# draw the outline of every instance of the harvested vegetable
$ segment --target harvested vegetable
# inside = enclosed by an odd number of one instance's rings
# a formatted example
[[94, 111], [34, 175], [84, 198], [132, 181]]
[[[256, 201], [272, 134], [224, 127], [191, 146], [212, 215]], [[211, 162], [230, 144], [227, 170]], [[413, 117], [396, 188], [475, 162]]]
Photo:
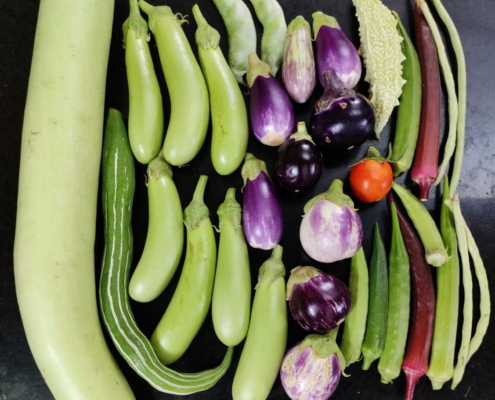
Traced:
[[311, 28], [308, 22], [302, 16], [298, 16], [291, 21], [288, 27], [287, 38], [282, 67], [282, 79], [285, 87], [290, 97], [297, 103], [305, 103], [312, 94], [316, 84], [315, 60], [314, 58], [312, 41], [311, 36]]
[[347, 366], [361, 359], [361, 348], [365, 333], [368, 310], [369, 292], [369, 275], [366, 260], [362, 246], [361, 246], [357, 253], [351, 258], [349, 284], [349, 289], [351, 296], [351, 309], [345, 320], [344, 325], [342, 339], [340, 346], [341, 351], [346, 361]]
[[307, 203], [304, 208], [304, 214], [299, 233], [302, 246], [309, 256], [320, 262], [329, 263], [351, 257], [358, 251], [361, 245], [363, 232], [361, 220], [350, 197], [343, 193], [343, 184], [341, 180], [335, 179], [327, 191], [316, 196]]
[[287, 30], [287, 26], [283, 10], [277, 0], [250, 0], [258, 19], [263, 27], [263, 32], [261, 42], [261, 59], [269, 65], [274, 76], [276, 76], [283, 59], [285, 49]]
[[397, 27], [399, 32], [403, 39], [401, 43], [401, 48], [405, 58], [402, 64], [402, 76], [405, 81], [399, 101], [397, 113], [396, 126], [391, 153], [389, 157], [394, 171], [394, 176], [398, 176], [409, 169], [412, 165], [418, 137], [421, 111], [422, 88], [421, 73], [421, 69], [417, 52], [410, 38], [402, 24], [398, 14], [392, 11], [392, 13], [397, 21]]
[[75, 399], [104, 398], [110, 400], [133, 400], [135, 397], [110, 352], [104, 337], [99, 319], [95, 287], [94, 249], [96, 224], [96, 213], [104, 111], [105, 86], [112, 27], [114, 1], [102, 0], [94, 2], [54, 0], [40, 2], [23, 125], [14, 249], [14, 269], [16, 294], [22, 321], [30, 349], [48, 387], [55, 399]]
[[318, 76], [320, 83], [325, 87], [325, 72], [332, 71], [335, 78], [333, 90], [350, 89], [354, 88], [361, 78], [362, 66], [358, 52], [352, 43], [341, 29], [336, 19], [319, 11], [313, 14], [313, 28], [315, 40], [317, 68]]
[[369, 147], [367, 157], [352, 166], [349, 177], [351, 189], [354, 195], [361, 201], [367, 203], [376, 202], [384, 198], [391, 188], [393, 179], [393, 173], [390, 164], [380, 154], [374, 147]]
[[432, 217], [424, 205], [410, 192], [398, 184], [393, 182], [392, 187], [401, 200], [419, 235], [426, 252], [426, 260], [430, 265], [438, 267], [442, 265], [447, 261], [449, 257], [444, 245], [439, 231]]
[[389, 292], [388, 313], [386, 333], [384, 348], [378, 364], [378, 369], [380, 373], [382, 383], [388, 383], [398, 377], [400, 373], [405, 351], [409, 324], [410, 306], [410, 265], [409, 258], [401, 232], [395, 204], [391, 192], [388, 196], [390, 212], [392, 217], [392, 231], [391, 246], [389, 256]]
[[395, 106], [399, 104], [398, 100], [402, 92], [402, 87], [405, 82], [402, 76], [402, 63], [405, 58], [401, 50], [402, 38], [397, 30], [397, 21], [387, 7], [379, 0], [353, 0], [359, 24], [359, 30], [361, 41], [359, 52], [363, 58], [366, 74], [364, 80], [370, 84], [370, 101], [375, 111], [376, 120], [375, 125], [375, 133], [379, 140], [381, 132], [388, 121]]
[[189, 163], [198, 153], [204, 142], [208, 127], [210, 110], [209, 105], [208, 90], [203, 75], [185, 34], [181, 26], [185, 21], [180, 15], [174, 14], [169, 6], [160, 6], [154, 7], [143, 0], [139, 0], [139, 6], [149, 17], [148, 23], [150, 30], [154, 34], [168, 91], [170, 97], [171, 111], [169, 123], [163, 146], [163, 154], [166, 161], [175, 167]]
[[277, 146], [283, 143], [292, 134], [295, 124], [295, 115], [293, 107], [289, 97], [282, 86], [274, 76], [269, 66], [265, 63], [261, 61], [255, 53], [251, 53], [248, 58], [249, 63], [248, 66], [247, 79], [250, 90], [250, 119], [253, 132], [256, 138], [262, 143], [271, 146]]
[[211, 159], [215, 170], [221, 175], [228, 175], [234, 172], [241, 164], [246, 152], [248, 141], [248, 121], [246, 108], [242, 94], [233, 74], [228, 65], [219, 46], [220, 34], [206, 22], [197, 4], [193, 6], [193, 14], [198, 26], [196, 33], [196, 39], [201, 67], [207, 83], [210, 100], [212, 127]]
[[251, 247], [269, 250], [274, 248], [280, 241], [283, 231], [283, 220], [282, 211], [276, 195], [275, 189], [269, 177], [264, 161], [257, 159], [251, 154], [247, 152], [241, 173], [244, 181], [243, 216], [242, 220], [244, 233], [247, 241]]
[[151, 336], [151, 343], [161, 362], [165, 365], [175, 362], [184, 354], [201, 327], [209, 310], [211, 301], [216, 262], [216, 246], [215, 237], [209, 216], [209, 211], [203, 199], [208, 176], [202, 175], [198, 182], [191, 203], [184, 209], [184, 223], [187, 229], [187, 247], [185, 259], [180, 278], [172, 298], [163, 316]]
[[249, 54], [256, 51], [256, 44], [257, 38], [256, 31], [252, 15], [245, 3], [241, 0], [213, 0], [222, 18], [227, 30], [228, 36], [228, 62], [233, 73], [236, 79], [239, 84], [245, 85], [244, 77], [247, 71], [248, 61], [247, 59]]
[[369, 275], [369, 305], [368, 316], [365, 334], [361, 350], [363, 355], [363, 370], [368, 370], [372, 362], [380, 357], [384, 349], [387, 327], [389, 300], [388, 274], [387, 267], [387, 257], [384, 245], [380, 235], [378, 224], [375, 222], [374, 229], [373, 249]]
[[144, 249], [136, 268], [133, 273], [129, 285], [129, 294], [133, 300], [141, 302], [150, 302], [160, 295], [170, 282], [178, 266], [182, 254], [184, 238], [184, 232], [182, 216], [182, 208], [178, 192], [172, 178], [173, 173], [171, 167], [166, 163], [161, 152], [148, 166], [147, 173], [148, 203], [149, 216], [148, 229]]
[[419, 379], [427, 372], [429, 355], [431, 347], [435, 314], [435, 293], [433, 279], [430, 267], [425, 263], [424, 252], [420, 240], [413, 228], [405, 218], [398, 208], [397, 212], [402, 233], [409, 257], [411, 270], [412, 296], [412, 308], [409, 332], [406, 353], [402, 365], [402, 369], [406, 376], [406, 385], [405, 400], [412, 400], [415, 387]]
[[297, 344], [287, 352], [283, 360], [280, 372], [281, 381], [285, 391], [291, 400], [327, 400], [335, 391], [338, 385], [343, 367], [345, 361], [334, 339], [329, 335], [319, 335], [313, 334], [307, 336], [303, 341]]
[[283, 359], [286, 347], [288, 326], [285, 299], [285, 270], [282, 260], [282, 247], [277, 245], [273, 250], [270, 258], [260, 268], [256, 287], [248, 333], [233, 380], [232, 393], [233, 400], [266, 400], [277, 377], [281, 363]]
[[212, 317], [215, 333], [222, 343], [228, 346], [237, 346], [246, 336], [249, 322], [251, 301], [251, 280], [248, 250], [241, 223], [242, 208], [235, 198], [235, 188], [229, 188], [225, 197], [225, 200], [218, 209], [220, 236], [216, 272], [212, 300]]
[[453, 377], [458, 318], [460, 272], [456, 232], [452, 214], [446, 202], [449, 198], [449, 191], [448, 180], [444, 178], [440, 223], [442, 238], [450, 253], [450, 259], [437, 271], [436, 288], [437, 301], [436, 306], [436, 313], [430, 361], [427, 373], [434, 390], [441, 389], [444, 383], [448, 381]]
[[128, 126], [130, 145], [135, 158], [142, 164], [147, 164], [157, 156], [160, 151], [163, 140], [164, 122], [162, 98], [158, 81], [155, 72], [148, 44], [149, 37], [147, 24], [140, 14], [137, 0], [130, 0], [130, 15], [123, 25], [126, 68], [129, 91], [129, 119]]
[[[134, 162], [121, 113], [111, 109], [109, 113], [104, 144], [102, 184], [104, 231], [105, 243], [99, 291], [102, 316], [109, 335], [117, 349], [132, 369], [155, 389], [170, 394], [190, 394], [210, 388], [223, 376], [229, 367], [232, 359], [233, 349], [229, 348], [221, 364], [213, 369], [197, 373], [180, 373], [166, 367], [161, 364], [148, 339], [139, 329], [131, 310], [128, 292], [128, 283], [132, 262], [133, 245], [132, 222], [132, 207], [135, 181]], [[122, 399], [120, 384], [115, 387], [115, 383], [110, 381], [111, 385], [98, 397]], [[128, 395], [124, 398], [135, 399], [127, 387]], [[92, 399], [94, 395], [93, 389], [89, 395]], [[84, 350], [87, 357], [87, 346]]]
[[414, 182], [418, 184], [420, 192], [420, 200], [428, 200], [430, 187], [438, 176], [438, 158], [441, 127], [441, 92], [439, 67], [435, 45], [431, 31], [421, 10], [415, 0], [414, 3], [414, 16], [416, 31], [416, 40], [421, 68], [422, 82], [422, 96], [421, 117], [418, 140], [413, 165], [411, 171], [411, 177]]
[[317, 102], [315, 106], [315, 114], [312, 121], [313, 127], [313, 136], [317, 144], [323, 149], [335, 152], [340, 152], [351, 149], [364, 143], [369, 137], [375, 124], [375, 114], [373, 108], [368, 100], [360, 94], [355, 92], [351, 89], [344, 89], [336, 91], [332, 88], [339, 85], [337, 82], [332, 70], [326, 72], [324, 76], [325, 82], [325, 90], [323, 95]]
[[345, 318], [351, 308], [351, 295], [346, 285], [337, 278], [330, 274], [310, 266], [298, 266], [292, 270], [287, 285], [287, 299], [289, 304], [289, 308], [293, 317], [303, 329], [320, 333], [326, 333], [337, 327]]
[[315, 185], [321, 177], [323, 169], [323, 158], [321, 153], [317, 148], [311, 136], [307, 132], [305, 122], [298, 122], [298, 131], [290, 136], [279, 148], [275, 162], [275, 177], [280, 187], [290, 192], [298, 192], [309, 188]]

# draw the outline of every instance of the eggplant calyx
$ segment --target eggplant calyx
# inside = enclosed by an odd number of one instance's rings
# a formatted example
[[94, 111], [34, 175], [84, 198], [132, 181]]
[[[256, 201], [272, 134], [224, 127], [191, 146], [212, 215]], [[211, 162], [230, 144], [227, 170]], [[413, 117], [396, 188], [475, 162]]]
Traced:
[[204, 204], [204, 193], [208, 177], [204, 175], [202, 175], [199, 180], [194, 193], [192, 201], [189, 204], [184, 211], [184, 223], [189, 230], [198, 228], [204, 220], [209, 217], [209, 211], [208, 207]]
[[354, 210], [354, 204], [351, 198], [343, 192], [343, 183], [340, 179], [335, 179], [330, 186], [328, 190], [316, 196], [312, 199], [308, 201], [304, 207], [304, 212], [306, 213], [318, 202], [324, 200], [329, 201], [341, 207], [345, 205], [349, 206], [350, 208]]
[[148, 25], [150, 30], [155, 34], [155, 25], [158, 20], [162, 18], [168, 18], [176, 21], [180, 25], [185, 22], [188, 22], [179, 14], [174, 14], [172, 10], [169, 6], [153, 6], [143, 0], [139, 0], [139, 6], [142, 11], [148, 15]]
[[253, 52], [248, 55], [248, 67], [246, 76], [247, 82], [249, 87], [252, 87], [257, 77], [261, 76], [268, 79], [268, 78], [273, 77], [273, 74], [268, 64], [267, 64], [260, 60], [256, 53], [257, 52]]
[[148, 25], [144, 19], [139, 13], [139, 7], [136, 11], [134, 8], [131, 8], [131, 12], [128, 18], [124, 22], [122, 26], [123, 32], [123, 40], [124, 48], [127, 39], [128, 31], [131, 30], [134, 30], [136, 39], [140, 39], [143, 34], [146, 38], [147, 43], [150, 39], [148, 32]]
[[311, 347], [314, 354], [316, 358], [324, 359], [334, 354], [338, 357], [341, 371], [344, 376], [349, 376], [344, 373], [344, 368], [346, 364], [345, 359], [336, 342], [330, 335], [331, 331], [328, 333], [323, 335], [315, 334], [310, 334], [303, 340], [299, 346], [300, 350], [303, 350], [308, 347]]
[[148, 179], [149, 180], [156, 178], [160, 178], [164, 176], [173, 177], [173, 171], [170, 165], [166, 161], [163, 156], [163, 152], [160, 151], [157, 157], [152, 160], [148, 165], [147, 171]]
[[327, 26], [331, 28], [338, 29], [340, 30], [340, 27], [337, 21], [334, 17], [327, 15], [320, 11], [319, 11], [312, 13], [313, 21], [313, 27], [314, 37], [316, 38], [318, 34], [319, 30], [322, 26]]
[[368, 149], [366, 158], [365, 156], [357, 162], [349, 166], [349, 168], [350, 168], [363, 162], [369, 160], [374, 160], [380, 162], [386, 162], [393, 163], [390, 159], [383, 157], [380, 153], [375, 147], [371, 146]]
[[311, 28], [309, 23], [305, 20], [303, 16], [299, 15], [290, 22], [287, 29], [287, 36], [293, 35], [297, 30], [305, 28], [309, 31], [307, 32], [311, 32]]
[[269, 178], [268, 172], [266, 168], [266, 163], [262, 160], [258, 159], [250, 153], [246, 153], [245, 160], [243, 166], [241, 170], [241, 175], [243, 179], [245, 186], [247, 179], [254, 181], [262, 171]]
[[312, 138], [307, 131], [306, 124], [302, 121], [297, 124], [298, 131], [290, 136], [288, 140], [292, 139], [295, 141], [305, 140], [309, 141], [314, 144], [315, 144]]
[[220, 205], [217, 211], [217, 215], [219, 216], [219, 220], [220, 232], [222, 227], [223, 222], [227, 220], [231, 222], [234, 228], [241, 228], [241, 218], [242, 208], [240, 204], [236, 201], [235, 194], [236, 188], [229, 188], [226, 194], [224, 202]]
[[201, 48], [205, 50], [214, 49], [218, 48], [220, 40], [220, 35], [217, 30], [210, 26], [202, 14], [197, 4], [195, 4], [192, 9], [193, 15], [196, 22], [198, 26], [195, 36], [196, 42]]
[[284, 278], [286, 273], [284, 265], [282, 261], [283, 247], [277, 244], [273, 250], [271, 255], [269, 259], [265, 261], [259, 270], [258, 279], [257, 285], [255, 286], [255, 290], [260, 286], [265, 283], [269, 285], [275, 281], [280, 278]]
[[303, 284], [307, 282], [314, 277], [318, 276], [322, 273], [318, 269], [311, 266], [298, 266], [291, 270], [291, 274], [289, 278], [287, 283], [286, 298], [288, 300], [292, 293], [294, 286], [299, 284]]

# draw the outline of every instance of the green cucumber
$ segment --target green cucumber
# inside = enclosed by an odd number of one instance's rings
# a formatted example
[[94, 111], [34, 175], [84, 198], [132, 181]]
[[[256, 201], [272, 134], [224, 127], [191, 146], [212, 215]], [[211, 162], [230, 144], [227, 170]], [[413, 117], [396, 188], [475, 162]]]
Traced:
[[110, 110], [107, 122], [103, 151], [103, 201], [104, 235], [105, 243], [99, 290], [101, 309], [104, 322], [109, 335], [117, 349], [133, 370], [154, 388], [162, 392], [183, 395], [205, 390], [213, 386], [225, 373], [229, 367], [232, 359], [233, 349], [229, 348], [221, 364], [215, 368], [197, 373], [180, 373], [162, 365], [146, 336], [139, 330], [131, 310], [128, 289], [129, 275], [132, 261], [133, 239], [131, 220], [135, 180], [134, 162], [121, 113], [115, 110]]

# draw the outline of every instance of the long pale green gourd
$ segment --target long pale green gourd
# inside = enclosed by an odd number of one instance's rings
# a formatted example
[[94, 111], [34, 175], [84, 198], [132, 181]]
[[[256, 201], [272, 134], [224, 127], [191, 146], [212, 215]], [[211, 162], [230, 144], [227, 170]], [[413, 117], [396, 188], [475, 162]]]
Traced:
[[[174, 394], [190, 394], [210, 388], [224, 375], [231, 362], [233, 350], [229, 349], [221, 364], [213, 369], [197, 373], [180, 373], [166, 367], [161, 363], [146, 336], [139, 330], [131, 310], [128, 292], [128, 283], [132, 260], [133, 240], [131, 220], [135, 180], [134, 171], [134, 164], [122, 117], [117, 111], [111, 110], [107, 125], [104, 149], [103, 172], [103, 209], [105, 244], [100, 283], [100, 301], [103, 319], [109, 334], [115, 346], [134, 371], [156, 389], [162, 392]], [[125, 397], [110, 397], [112, 388], [107, 388], [108, 392], [102, 399], [128, 399]]]
[[96, 299], [94, 253], [98, 188], [104, 108], [105, 87], [114, 5], [112, 0], [86, 1], [42, 0], [40, 5], [23, 127], [14, 253], [14, 265], [16, 292], [23, 324], [31, 352], [53, 396], [58, 400], [133, 400], [134, 395], [108, 349], [100, 324]]

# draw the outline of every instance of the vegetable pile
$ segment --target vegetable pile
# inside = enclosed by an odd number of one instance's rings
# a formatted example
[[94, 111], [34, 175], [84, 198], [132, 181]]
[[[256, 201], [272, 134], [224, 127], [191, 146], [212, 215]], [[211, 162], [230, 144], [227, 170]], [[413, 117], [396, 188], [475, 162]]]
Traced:
[[[71, 8], [58, 0], [42, 1], [24, 124], [15, 251], [16, 286], [22, 318], [33, 354], [55, 399], [135, 399], [104, 340], [101, 325], [105, 326], [112, 344], [132, 369], [156, 391], [185, 396], [213, 387], [231, 367], [235, 370], [230, 392], [234, 400], [266, 400], [280, 376], [281, 385], [291, 400], [325, 400], [332, 396], [348, 366], [362, 362], [362, 370], [377, 369], [382, 383], [390, 383], [405, 372], [405, 400], [411, 400], [418, 380], [426, 374], [436, 390], [452, 378], [452, 390], [460, 383], [468, 362], [480, 347], [488, 326], [490, 303], [486, 273], [478, 248], [464, 219], [457, 191], [463, 157], [466, 104], [465, 58], [455, 26], [439, 0], [413, 0], [416, 39], [412, 41], [397, 14], [378, 0], [352, 0], [359, 26], [359, 51], [335, 18], [320, 11], [312, 12], [312, 24], [299, 15], [287, 25], [283, 9], [276, 0], [252, 0], [249, 8], [242, 0], [213, 0], [228, 33], [227, 57], [222, 53], [220, 32], [209, 23], [196, 3], [191, 10], [196, 25], [195, 44], [188, 41], [186, 17], [165, 6], [154, 6], [143, 0], [129, 0], [130, 17], [122, 25], [128, 86], [128, 115], [109, 108], [101, 152], [105, 81], [113, 1], [82, 2]], [[215, 336], [226, 347], [222, 362], [202, 372], [178, 372], [167, 366], [185, 358], [210, 315]], [[135, 254], [134, 237], [140, 233], [133, 220], [136, 191], [141, 164], [147, 166], [148, 225], [141, 254]], [[93, 253], [100, 162], [104, 242], [98, 300], [95, 294]], [[164, 295], [170, 299], [149, 335], [135, 316], [136, 302], [153, 304]], [[380, 202], [388, 204], [389, 216], [373, 225], [373, 248], [367, 249], [368, 228], [361, 219], [361, 208], [370, 209]], [[395, 129], [386, 158], [374, 146], [362, 147], [374, 132], [378, 140], [398, 105]], [[427, 3], [433, 5], [447, 30], [455, 52], [457, 77], [452, 73], [442, 36]], [[348, 161], [347, 174], [323, 191], [319, 183], [337, 157]], [[449, 122], [441, 166], [438, 162], [441, 139], [441, 78], [446, 84]], [[439, 221], [424, 205], [431, 187], [443, 181]], [[301, 214], [299, 232], [287, 232], [286, 201]], [[284, 258], [284, 245], [288, 237], [298, 237], [300, 260]], [[197, 180], [194, 192], [188, 199], [175, 176], [186, 174]], [[393, 179], [407, 173], [419, 187], [419, 197]], [[473, 292], [478, 282], [480, 316], [473, 333]], [[72, 85], [38, 85], [57, 72]], [[217, 207], [218, 228], [208, 191], [221, 192], [223, 202]], [[208, 168], [194, 166], [206, 143], [210, 147]], [[350, 267], [348, 279], [332, 272], [336, 262]], [[205, 171], [229, 185], [210, 188]], [[358, 92], [364, 63], [369, 95]], [[304, 106], [315, 111], [310, 124], [299, 117]], [[259, 54], [253, 15], [260, 23], [262, 31]], [[74, 42], [81, 50], [80, 59], [65, 50]], [[252, 254], [265, 254], [262, 265], [252, 265]], [[170, 102], [169, 119], [162, 98], [168, 93]], [[291, 341], [290, 328], [299, 329], [299, 340]], [[165, 90], [157, 76], [160, 67], [164, 75]], [[51, 25], [61, 23], [63, 39]], [[352, 151], [362, 159], [350, 165]], [[457, 313], [460, 299], [464, 300], [462, 317]], [[149, 46], [148, 28], [157, 46]], [[79, 12], [89, 13], [92, 18], [79, 18]], [[61, 124], [50, 121], [62, 113]], [[449, 188], [448, 163], [453, 165]], [[102, 325], [98, 319], [97, 299], [101, 310]], [[53, 151], [62, 143], [65, 152]], [[455, 336], [461, 320], [460, 339]], [[208, 137], [211, 118], [211, 145]]]

